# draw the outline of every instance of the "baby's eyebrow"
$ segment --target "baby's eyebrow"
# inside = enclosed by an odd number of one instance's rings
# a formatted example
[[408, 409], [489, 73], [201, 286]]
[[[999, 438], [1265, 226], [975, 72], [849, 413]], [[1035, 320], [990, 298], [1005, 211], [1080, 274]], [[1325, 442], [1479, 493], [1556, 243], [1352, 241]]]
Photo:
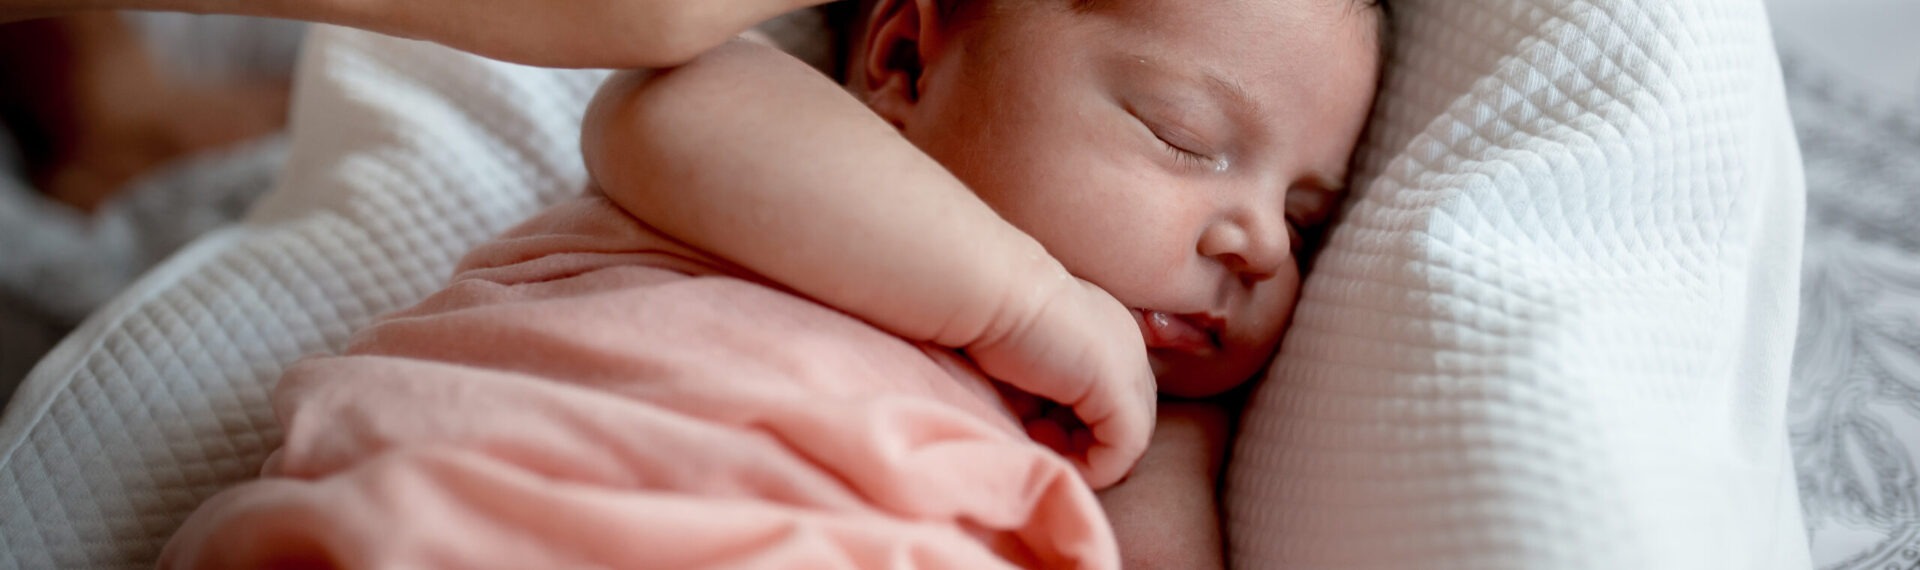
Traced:
[[1155, 74], [1196, 84], [1200, 86], [1217, 100], [1222, 101], [1230, 110], [1241, 111], [1241, 115], [1253, 117], [1262, 106], [1242, 84], [1228, 75], [1202, 65], [1174, 65], [1162, 58], [1141, 53], [1129, 53], [1128, 58]]
[[1227, 100], [1235, 106], [1240, 107], [1251, 113], [1260, 107], [1259, 103], [1253, 98], [1245, 87], [1236, 81], [1209, 70], [1202, 69], [1199, 72], [1209, 90], [1214, 92], [1216, 96]]

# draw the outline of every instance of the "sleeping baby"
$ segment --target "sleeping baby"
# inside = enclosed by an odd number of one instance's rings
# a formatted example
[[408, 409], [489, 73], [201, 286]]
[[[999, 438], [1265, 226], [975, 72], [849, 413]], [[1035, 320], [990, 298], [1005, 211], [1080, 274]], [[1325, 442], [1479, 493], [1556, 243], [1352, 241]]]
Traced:
[[772, 47], [734, 40], [672, 70], [616, 74], [601, 89], [587, 115], [581, 143], [594, 187], [469, 253], [446, 289], [357, 333], [341, 355], [305, 359], [288, 369], [272, 399], [286, 436], [258, 479], [222, 493], [201, 506], [169, 543], [161, 567], [679, 568], [683, 567], [1188, 568], [1224, 566], [1213, 490], [1231, 422], [1214, 397], [1257, 375], [1271, 359], [1297, 296], [1307, 245], [1338, 206], [1350, 154], [1365, 124], [1380, 64], [1381, 8], [1356, 0], [869, 0], [859, 5], [839, 84]]

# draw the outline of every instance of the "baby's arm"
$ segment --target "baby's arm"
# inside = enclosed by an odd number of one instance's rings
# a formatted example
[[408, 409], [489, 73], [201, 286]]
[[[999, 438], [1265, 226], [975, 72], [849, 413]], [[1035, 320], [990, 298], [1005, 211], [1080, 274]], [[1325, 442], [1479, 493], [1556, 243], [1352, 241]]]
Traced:
[[1070, 406], [1092, 433], [1070, 454], [1096, 489], [1117, 482], [1142, 454], [1153, 425], [1154, 385], [1136, 324], [1127, 310], [1105, 292], [1070, 275], [1039, 243], [999, 217], [954, 177], [831, 80], [775, 49], [733, 41], [679, 68], [658, 72], [627, 72], [610, 79], [596, 97], [585, 122], [582, 144], [592, 178], [614, 202], [659, 230], [905, 338], [962, 348], [986, 373], [1017, 388]]

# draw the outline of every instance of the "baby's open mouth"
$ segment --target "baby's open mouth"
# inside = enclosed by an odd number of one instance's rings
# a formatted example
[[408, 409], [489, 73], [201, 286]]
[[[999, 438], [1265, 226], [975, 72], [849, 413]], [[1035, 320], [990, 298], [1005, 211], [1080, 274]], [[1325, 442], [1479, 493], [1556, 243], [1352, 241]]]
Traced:
[[1148, 349], [1167, 349], [1203, 355], [1221, 348], [1220, 334], [1225, 324], [1222, 319], [1203, 313], [1173, 314], [1147, 309], [1135, 309], [1133, 313], [1139, 325]]

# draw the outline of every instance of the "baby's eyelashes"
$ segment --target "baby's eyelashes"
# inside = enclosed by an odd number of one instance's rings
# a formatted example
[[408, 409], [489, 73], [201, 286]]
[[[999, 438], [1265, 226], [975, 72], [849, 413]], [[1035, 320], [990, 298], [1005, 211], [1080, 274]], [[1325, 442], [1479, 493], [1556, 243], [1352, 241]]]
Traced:
[[1159, 137], [1164, 147], [1173, 154], [1175, 160], [1181, 167], [1189, 167], [1219, 173], [1225, 173], [1230, 167], [1230, 161], [1223, 157], [1214, 157], [1188, 149], [1169, 141], [1163, 137]]
[[1207, 137], [1201, 136], [1199, 132], [1178, 120], [1169, 120], [1152, 112], [1144, 112], [1132, 104], [1125, 104], [1126, 111], [1147, 130], [1163, 147], [1173, 155], [1177, 164], [1182, 167], [1191, 167], [1210, 172], [1226, 172], [1231, 166], [1231, 161]]
[[1184, 165], [1216, 172], [1224, 172], [1230, 167], [1229, 160], [1208, 149], [1208, 145], [1200, 143], [1197, 138], [1176, 127], [1157, 126], [1153, 123], [1144, 121], [1149, 130], [1164, 146], [1173, 151]]

